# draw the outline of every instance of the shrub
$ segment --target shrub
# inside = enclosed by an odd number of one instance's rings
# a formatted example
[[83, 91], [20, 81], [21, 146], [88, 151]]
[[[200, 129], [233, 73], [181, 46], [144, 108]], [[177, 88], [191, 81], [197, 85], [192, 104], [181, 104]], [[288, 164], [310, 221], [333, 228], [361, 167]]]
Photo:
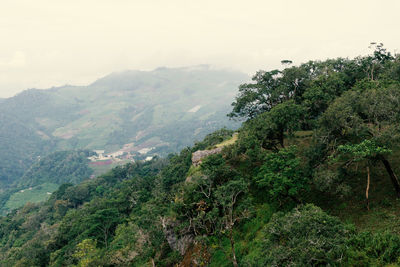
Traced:
[[279, 212], [274, 214], [272, 218], [263, 231], [263, 235], [257, 244], [260, 254], [245, 258], [245, 264], [252, 266], [337, 266], [342, 264], [345, 258], [347, 249], [347, 239], [355, 232], [352, 228], [344, 224], [337, 218], [330, 216], [314, 205], [309, 204], [294, 209], [290, 212], [286, 214]]

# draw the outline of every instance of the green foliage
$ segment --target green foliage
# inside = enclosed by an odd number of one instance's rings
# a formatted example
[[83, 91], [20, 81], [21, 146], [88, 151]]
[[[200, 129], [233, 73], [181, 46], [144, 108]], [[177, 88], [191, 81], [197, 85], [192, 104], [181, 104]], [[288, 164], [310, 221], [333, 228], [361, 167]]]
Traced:
[[273, 150], [277, 151], [280, 147], [284, 147], [284, 140], [285, 136], [292, 136], [294, 131], [300, 128], [303, 111], [302, 107], [296, 104], [291, 100], [273, 107], [270, 112], [266, 112], [253, 119], [246, 122], [239, 133], [239, 141], [238, 139], [235, 154], [246, 154], [254, 161], [258, 161], [263, 158], [261, 149]]
[[280, 150], [276, 153], [272, 152], [266, 155], [265, 160], [258, 173], [258, 176], [255, 178], [257, 183], [261, 188], [266, 189], [271, 199], [280, 200], [278, 201], [284, 200], [289, 197], [297, 201], [298, 198], [302, 192], [308, 188], [308, 181], [301, 169], [300, 160], [296, 155], [296, 147], [292, 146], [285, 149]]
[[323, 75], [319, 76], [311, 82], [310, 86], [306, 89], [303, 95], [304, 100], [304, 106], [306, 107], [309, 119], [317, 119], [328, 107], [332, 103], [336, 97], [340, 96], [346, 89], [344, 76], [343, 72], [335, 72], [331, 70], [332, 72], [327, 75]]
[[48, 153], [49, 150], [53, 149], [54, 144], [42, 138], [36, 131], [36, 130], [20, 121], [12, 115], [0, 111], [0, 148], [2, 152], [0, 155], [0, 184], [2, 188], [7, 188], [19, 178], [20, 178], [30, 165], [34, 163], [39, 155]]
[[145, 259], [151, 256], [151, 249], [149, 252], [150, 245], [148, 240], [149, 236], [139, 227], [131, 222], [127, 223], [118, 225], [115, 233], [115, 237], [111, 244], [111, 250], [110, 263], [119, 265], [123, 265], [134, 264], [140, 262], [140, 259]]
[[399, 139], [399, 130], [396, 124], [399, 120], [400, 112], [398, 101], [400, 101], [400, 91], [398, 85], [393, 84], [385, 88], [377, 87], [360, 92], [352, 91], [346, 92], [343, 96], [336, 99], [323, 115], [320, 121], [321, 128], [320, 136], [328, 142], [336, 140], [337, 145], [344, 144], [347, 142], [360, 142], [364, 140], [373, 138], [378, 145], [382, 146], [384, 145], [389, 148], [397, 143]]
[[369, 57], [363, 57], [352, 60], [340, 58], [323, 61], [310, 61], [297, 66], [286, 68], [284, 70], [260, 71], [255, 74], [252, 79], [255, 83], [242, 84], [239, 88], [239, 93], [232, 104], [233, 108], [232, 112], [227, 115], [233, 118], [235, 117], [244, 118], [254, 118], [263, 113], [270, 111], [273, 107], [292, 98], [297, 103], [303, 102], [309, 113], [308, 118], [313, 119], [326, 109], [335, 96], [339, 96], [342, 92], [350, 89], [358, 79], [360, 80], [368, 76], [367, 65], [365, 62]]
[[77, 184], [83, 180], [89, 178], [93, 171], [88, 166], [89, 160], [86, 158], [91, 155], [91, 152], [84, 150], [79, 150], [77, 151], [62, 151], [53, 153], [41, 159], [27, 170], [21, 178], [19, 182], [19, 186], [34, 186], [43, 183], [49, 182], [57, 184], [70, 183]]
[[382, 266], [387, 264], [394, 263], [400, 264], [400, 237], [388, 231], [383, 232], [374, 233], [368, 232], [363, 232], [354, 236], [348, 241], [350, 249], [349, 254], [348, 264], [354, 266]]
[[334, 101], [320, 119], [320, 127], [318, 130], [318, 139], [327, 146], [330, 153], [334, 153], [337, 148], [341, 145], [339, 152], [342, 151], [347, 155], [352, 154], [352, 160], [360, 161], [360, 157], [371, 160], [380, 160], [385, 166], [397, 195], [400, 196], [400, 183], [395, 175], [390, 163], [385, 157], [389, 152], [399, 148], [400, 142], [400, 128], [398, 123], [400, 118], [400, 88], [399, 84], [392, 82], [384, 88], [378, 81], [373, 81], [374, 85], [370, 88], [363, 91], [348, 91]]
[[38, 203], [46, 200], [50, 197], [51, 193], [58, 189], [58, 185], [56, 184], [49, 183], [45, 183], [31, 188], [25, 188], [27, 189], [12, 194], [2, 209], [10, 211], [23, 206], [27, 203]]
[[329, 216], [319, 208], [310, 204], [295, 209], [287, 214], [276, 213], [263, 231], [263, 236], [259, 241], [257, 249], [259, 254], [246, 259], [247, 265], [254, 266], [339, 266], [343, 264], [345, 255], [347, 250], [347, 240], [354, 232], [354, 230], [343, 224], [337, 218]]
[[[246, 215], [242, 213], [249, 208], [240, 204], [244, 202], [243, 196], [245, 199], [248, 188], [248, 183], [240, 177], [238, 173], [229, 167], [221, 155], [211, 155], [205, 159], [201, 165], [201, 172], [191, 178], [191, 181], [182, 185], [182, 192], [175, 201], [173, 208], [182, 220], [186, 220], [188, 216], [193, 223], [187, 227], [196, 235], [216, 233], [214, 234], [221, 234], [229, 220], [234, 224], [237, 219], [236, 217]], [[228, 214], [232, 216], [228, 218]]]
[[386, 148], [381, 146], [379, 146], [372, 140], [365, 140], [358, 144], [352, 144], [342, 145], [338, 146], [337, 150], [339, 154], [339, 158], [335, 159], [338, 160], [340, 157], [340, 155], [345, 155], [351, 157], [352, 160], [356, 162], [359, 161], [367, 159], [375, 159], [382, 155], [386, 155], [392, 153], [392, 150]]
[[30, 167], [12, 188], [7, 190], [1, 194], [0, 201], [0, 212], [4, 214], [13, 209], [23, 206], [25, 203], [30, 202], [36, 203], [48, 199], [50, 193], [54, 192], [60, 184], [67, 183], [72, 183], [76, 184], [86, 179], [88, 179], [93, 172], [88, 166], [89, 160], [86, 158], [92, 153], [86, 150], [80, 150], [76, 151], [61, 151], [50, 154], [46, 157], [40, 158]]
[[96, 248], [97, 242], [91, 239], [86, 239], [79, 243], [76, 247], [76, 251], [73, 255], [74, 258], [77, 259], [78, 263], [76, 266], [80, 267], [93, 266], [98, 266], [102, 263], [100, 261], [99, 250]]
[[200, 150], [209, 149], [218, 144], [232, 137], [233, 131], [225, 128], [221, 129], [213, 132], [205, 136], [205, 137], [202, 142], [198, 142], [194, 145], [193, 150]]
[[183, 149], [179, 155], [170, 155], [169, 158], [170, 164], [162, 171], [162, 175], [163, 179], [162, 181], [164, 189], [168, 191], [170, 190], [172, 186], [184, 180], [188, 171], [191, 165], [191, 149]]
[[253, 118], [259, 114], [272, 108], [275, 104], [280, 102], [279, 92], [277, 89], [279, 82], [278, 75], [279, 77], [280, 71], [278, 70], [273, 70], [268, 72], [260, 71], [255, 74], [252, 79], [255, 83], [246, 84], [242, 84], [239, 88], [239, 93], [236, 98], [236, 102], [232, 102], [233, 110], [229, 115], [231, 117], [236, 117]]

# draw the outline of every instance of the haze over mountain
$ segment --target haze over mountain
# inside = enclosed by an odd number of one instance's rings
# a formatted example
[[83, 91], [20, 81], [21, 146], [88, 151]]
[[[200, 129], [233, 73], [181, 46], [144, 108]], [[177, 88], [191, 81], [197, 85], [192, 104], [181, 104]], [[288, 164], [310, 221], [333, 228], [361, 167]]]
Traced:
[[234, 128], [239, 124], [229, 120], [226, 116], [230, 109], [229, 103], [233, 101], [238, 85], [248, 79], [247, 75], [237, 72], [225, 70], [215, 70], [205, 65], [180, 68], [159, 68], [152, 71], [127, 71], [109, 74], [87, 86], [66, 86], [42, 90], [33, 89], [27, 90], [11, 98], [0, 100], [0, 147], [2, 152], [0, 156], [0, 184], [5, 185], [16, 181], [32, 163], [36, 162], [38, 158], [56, 150], [91, 149], [105, 150], [107, 154], [113, 152], [134, 154], [138, 156], [163, 155], [177, 151], [197, 140], [201, 140], [206, 134], [222, 127]]

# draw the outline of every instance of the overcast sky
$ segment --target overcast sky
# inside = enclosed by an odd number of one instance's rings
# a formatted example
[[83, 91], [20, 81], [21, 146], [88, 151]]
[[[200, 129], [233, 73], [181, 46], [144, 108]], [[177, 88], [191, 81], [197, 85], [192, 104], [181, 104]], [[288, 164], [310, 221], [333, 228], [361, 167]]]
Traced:
[[129, 69], [149, 70], [160, 66], [175, 67], [202, 64], [209, 64], [216, 67], [229, 68], [252, 74], [257, 70], [278, 67], [281, 59], [292, 59], [296, 64], [312, 59], [323, 59], [341, 56], [350, 57], [368, 53], [368, 46], [371, 41], [383, 42], [390, 51], [400, 50], [400, 0], [294, 0], [288, 1], [266, 0], [63, 0], [0, 0], [0, 97], [8, 97], [27, 88], [45, 88], [67, 84], [85, 85], [111, 72]]

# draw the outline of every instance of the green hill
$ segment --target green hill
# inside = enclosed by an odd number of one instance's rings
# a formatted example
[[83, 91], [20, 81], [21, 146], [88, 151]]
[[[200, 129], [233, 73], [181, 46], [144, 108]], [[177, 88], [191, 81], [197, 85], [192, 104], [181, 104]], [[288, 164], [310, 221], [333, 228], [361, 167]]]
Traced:
[[214, 70], [206, 66], [183, 68], [160, 68], [153, 71], [127, 71], [108, 75], [87, 86], [66, 86], [44, 90], [29, 89], [11, 98], [3, 100], [0, 105], [0, 181], [4, 187], [19, 179], [24, 172], [38, 158], [56, 150], [95, 149], [106, 150], [107, 153], [120, 151], [143, 157], [155, 155], [167, 155], [191, 144], [196, 140], [200, 140], [208, 133], [225, 126], [232, 128], [238, 127], [238, 123], [231, 122], [225, 116], [233, 99], [238, 85], [248, 79], [246, 75], [237, 72], [221, 70]]
[[13, 183], [17, 178], [21, 177], [24, 172], [30, 165], [36, 161], [38, 156], [45, 154], [54, 149], [54, 143], [46, 138], [44, 138], [41, 132], [34, 128], [26, 124], [11, 114], [3, 113], [0, 112], [0, 189], [0, 193], [9, 185]]
[[92, 168], [89, 167], [88, 155], [89, 156], [95, 153], [83, 150], [76, 151], [60, 151], [52, 153], [44, 157], [38, 157], [35, 162], [29, 167], [17, 182], [9, 186], [7, 190], [3, 190], [0, 194], [0, 214], [5, 214], [16, 208], [23, 207], [27, 202], [34, 203], [43, 201], [62, 184], [66, 183], [77, 184], [90, 178], [93, 172]]

